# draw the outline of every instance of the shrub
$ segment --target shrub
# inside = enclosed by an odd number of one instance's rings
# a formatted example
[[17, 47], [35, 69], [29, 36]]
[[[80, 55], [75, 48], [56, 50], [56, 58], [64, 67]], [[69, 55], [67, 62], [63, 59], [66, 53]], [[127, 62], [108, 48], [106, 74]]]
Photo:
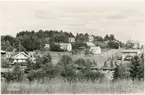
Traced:
[[30, 81], [35, 80], [33, 79], [40, 80], [42, 78], [43, 79], [45, 77], [53, 78], [58, 75], [58, 69], [59, 71], [58, 67], [53, 65], [52, 63], [52, 59], [50, 54], [48, 53], [43, 54], [45, 55], [40, 56], [40, 55], [36, 57], [36, 63], [32, 63], [31, 61], [28, 61], [28, 65], [26, 66], [31, 66], [26, 68], [29, 70], [30, 70], [30, 72], [27, 77], [29, 80]]
[[34, 70], [40, 69], [44, 66], [42, 65], [51, 64], [52, 60], [51, 55], [48, 53], [46, 53], [42, 55], [37, 55], [36, 57], [36, 61], [35, 59], [36, 63], [34, 63], [32, 67], [33, 67]]
[[48, 64], [44, 65], [42, 69], [44, 73], [44, 76], [51, 78], [54, 78], [59, 75], [59, 70], [58, 66], [54, 66], [53, 64]]
[[38, 80], [42, 79], [43, 77], [44, 79], [44, 74], [43, 70], [31, 70], [27, 76], [25, 77], [27, 77], [29, 81]]
[[60, 69], [60, 75], [63, 77], [67, 78], [68, 81], [72, 81], [72, 78], [75, 77], [75, 70], [73, 64], [72, 58], [71, 57], [67, 55], [63, 55], [58, 63], [58, 65]]
[[108, 48], [112, 48], [117, 49], [119, 48], [119, 43], [114, 41], [109, 41], [108, 44]]
[[4, 59], [2, 59], [1, 64], [2, 62], [1, 67], [4, 68], [9, 68], [10, 64], [10, 62], [8, 60]]
[[7, 82], [14, 81], [22, 81], [24, 78], [24, 74], [19, 65], [16, 64], [13, 71], [11, 72], [9, 72], [5, 73], [3, 77], [5, 78]]
[[60, 52], [65, 51], [61, 49], [59, 44], [51, 43], [50, 46], [50, 50], [52, 51], [56, 51]]

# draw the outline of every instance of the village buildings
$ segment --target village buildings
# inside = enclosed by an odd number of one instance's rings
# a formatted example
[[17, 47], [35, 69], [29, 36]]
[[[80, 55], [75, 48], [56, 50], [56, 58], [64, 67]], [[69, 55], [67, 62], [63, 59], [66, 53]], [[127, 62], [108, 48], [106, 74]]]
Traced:
[[69, 43], [56, 43], [59, 44], [61, 49], [68, 51], [72, 51], [72, 45]]
[[26, 63], [27, 61], [30, 57], [30, 56], [23, 52], [19, 52], [19, 53], [12, 57], [13, 61], [12, 64], [19, 63]]
[[86, 43], [89, 48], [90, 53], [95, 54], [101, 54], [101, 50], [100, 46], [96, 46], [93, 42], [94, 41], [94, 37], [91, 35], [89, 35], [89, 42], [86, 42]]
[[89, 42], [93, 42], [94, 41], [94, 37], [91, 35], [88, 36]]
[[71, 43], [75, 42], [75, 37], [69, 37], [68, 40], [69, 43]]
[[137, 49], [136, 50], [132, 49], [130, 50], [126, 50], [122, 51], [122, 60], [129, 59], [133, 58], [132, 57], [137, 55], [138, 56], [142, 55], [141, 54], [141, 50]]

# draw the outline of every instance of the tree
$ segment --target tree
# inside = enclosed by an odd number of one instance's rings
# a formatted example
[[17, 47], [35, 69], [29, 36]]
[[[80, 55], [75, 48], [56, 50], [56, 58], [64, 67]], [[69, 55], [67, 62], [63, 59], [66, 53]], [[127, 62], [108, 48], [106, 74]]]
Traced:
[[71, 57], [67, 55], [63, 55], [58, 63], [58, 65], [60, 69], [60, 75], [63, 77], [67, 78], [68, 81], [71, 82], [75, 76], [75, 70], [73, 64], [72, 65], [73, 62]]
[[104, 41], [108, 41], [110, 39], [108, 35], [107, 34], [104, 38]]
[[109, 40], [113, 41], [114, 39], [115, 41], [115, 38], [113, 34], [110, 34]]
[[103, 41], [103, 38], [100, 36], [94, 36], [94, 41]]
[[119, 43], [114, 41], [109, 41], [108, 44], [108, 48], [112, 48], [117, 49], [119, 48]]
[[58, 52], [65, 51], [61, 49], [59, 44], [55, 44], [53, 41], [51, 44], [50, 42], [50, 50], [53, 51], [60, 51]]
[[14, 48], [13, 47], [10, 43], [11, 42], [7, 40], [6, 42], [4, 41], [2, 41], [2, 50], [9, 51], [11, 52], [11, 50], [12, 52]]
[[132, 61], [132, 64], [130, 70], [130, 75], [133, 80], [136, 79], [142, 80], [140, 79], [144, 78], [144, 59], [141, 59], [137, 56], [136, 56], [132, 59], [131, 63]]
[[21, 69], [19, 64], [16, 64], [12, 73], [14, 80], [15, 81], [22, 81], [24, 77], [24, 73]]
[[132, 40], [128, 40], [126, 43], [126, 48], [133, 48], [134, 44]]

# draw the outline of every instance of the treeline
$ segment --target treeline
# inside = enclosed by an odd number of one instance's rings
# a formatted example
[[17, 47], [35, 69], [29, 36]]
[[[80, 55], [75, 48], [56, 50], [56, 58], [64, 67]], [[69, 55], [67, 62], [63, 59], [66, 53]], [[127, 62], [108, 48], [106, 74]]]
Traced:
[[[68, 38], [70, 37], [74, 37], [75, 39], [75, 43], [72, 43], [73, 49], [77, 49], [82, 46], [84, 46], [86, 47], [85, 41], [86, 43], [89, 39], [89, 34], [85, 33], [86, 34], [79, 33], [78, 32], [76, 36], [74, 36], [71, 32], [69, 33], [70, 32], [65, 32], [61, 30], [61, 31], [50, 30], [48, 31], [49, 30], [43, 31], [44, 30], [40, 30], [36, 32], [34, 31], [22, 31], [16, 34], [16, 37], [13, 37], [9, 35], [3, 36], [1, 36], [1, 42], [2, 50], [8, 51], [12, 51], [16, 49], [18, 52], [18, 50], [21, 51], [29, 51], [38, 50], [42, 50], [44, 49], [44, 45], [47, 44], [52, 44], [56, 42], [58, 43], [59, 42], [67, 43], [68, 42]], [[114, 36], [115, 35], [109, 35], [111, 36], [106, 35], [104, 38], [100, 36], [91, 35], [94, 37], [94, 44], [97, 40], [98, 41], [102, 43], [105, 41], [109, 41], [110, 42], [107, 47], [109, 46], [109, 48], [115, 48], [119, 45], [113, 41], [116, 40]]]
[[73, 37], [75, 36], [71, 33], [69, 33], [61, 31], [56, 31], [52, 30], [48, 31], [39, 30], [38, 32], [30, 31], [22, 31], [18, 33], [17, 33], [16, 37], [8, 36], [10, 35], [3, 36], [1, 37], [2, 45], [2, 49], [8, 51], [12, 51], [15, 47], [17, 50], [21, 49], [20, 51], [26, 50], [27, 51], [39, 50], [43, 49], [44, 45], [46, 44], [54, 41], [55, 42], [68, 42], [68, 37]]

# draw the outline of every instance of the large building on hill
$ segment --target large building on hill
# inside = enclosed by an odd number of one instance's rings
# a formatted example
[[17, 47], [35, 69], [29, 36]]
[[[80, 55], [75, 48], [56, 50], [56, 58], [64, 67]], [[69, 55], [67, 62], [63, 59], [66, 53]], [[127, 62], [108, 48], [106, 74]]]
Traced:
[[68, 51], [72, 51], [72, 45], [69, 43], [56, 43], [59, 44], [61, 49]]
[[75, 37], [69, 37], [68, 40], [69, 43], [75, 42]]
[[94, 40], [94, 37], [91, 35], [88, 36], [88, 41], [91, 42], [95, 41]]

